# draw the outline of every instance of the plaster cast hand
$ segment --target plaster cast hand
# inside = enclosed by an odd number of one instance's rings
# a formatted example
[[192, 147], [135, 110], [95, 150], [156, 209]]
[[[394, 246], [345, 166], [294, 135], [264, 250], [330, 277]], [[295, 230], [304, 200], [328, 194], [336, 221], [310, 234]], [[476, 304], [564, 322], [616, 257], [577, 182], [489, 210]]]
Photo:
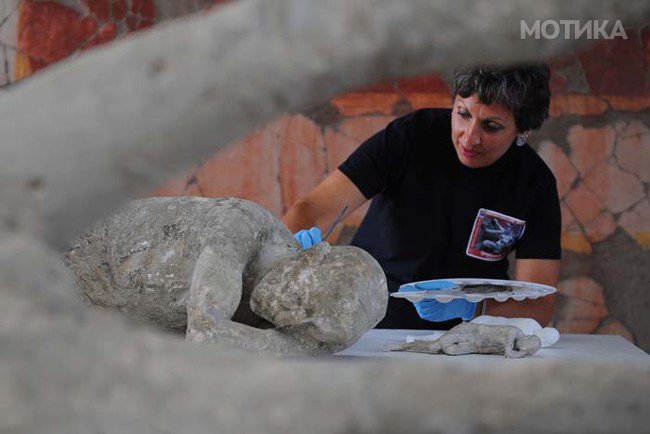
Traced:
[[320, 229], [317, 227], [313, 227], [307, 230], [305, 229], [301, 230], [294, 234], [294, 236], [297, 240], [303, 249], [307, 249], [315, 245], [320, 243], [322, 240], [322, 235]]
[[[425, 320], [435, 322], [442, 322], [457, 318], [461, 318], [464, 320], [469, 320], [473, 318], [475, 312], [476, 304], [465, 300], [456, 300], [446, 303], [442, 303], [435, 300], [423, 300], [419, 302], [414, 302], [415, 309], [420, 317]], [[438, 290], [447, 288], [455, 285], [450, 282], [447, 286], [444, 281], [420, 283], [413, 285], [407, 285], [400, 288], [400, 291], [407, 291]]]

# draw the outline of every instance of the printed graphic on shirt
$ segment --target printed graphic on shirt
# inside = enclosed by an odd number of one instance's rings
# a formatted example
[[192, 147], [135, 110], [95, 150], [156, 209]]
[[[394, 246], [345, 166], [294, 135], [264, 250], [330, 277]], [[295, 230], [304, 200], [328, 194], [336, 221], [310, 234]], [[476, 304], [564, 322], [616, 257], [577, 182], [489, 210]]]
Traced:
[[467, 247], [466, 252], [467, 255], [478, 259], [489, 261], [497, 261], [506, 257], [513, 246], [520, 239], [524, 232], [525, 228], [525, 221], [503, 214], [491, 210], [480, 208], [477, 214]]

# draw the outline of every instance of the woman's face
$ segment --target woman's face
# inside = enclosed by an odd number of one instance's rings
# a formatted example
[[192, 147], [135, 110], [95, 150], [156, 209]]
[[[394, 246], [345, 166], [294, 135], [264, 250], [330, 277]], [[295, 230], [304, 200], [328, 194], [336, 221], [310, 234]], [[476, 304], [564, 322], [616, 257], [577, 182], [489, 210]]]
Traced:
[[457, 95], [454, 101], [451, 124], [452, 130], [452, 140], [458, 157], [461, 163], [470, 168], [479, 168], [488, 166], [494, 163], [506, 152], [518, 133], [513, 114], [504, 106], [500, 104], [494, 104], [486, 105], [479, 102], [477, 94], [473, 94], [466, 98]]

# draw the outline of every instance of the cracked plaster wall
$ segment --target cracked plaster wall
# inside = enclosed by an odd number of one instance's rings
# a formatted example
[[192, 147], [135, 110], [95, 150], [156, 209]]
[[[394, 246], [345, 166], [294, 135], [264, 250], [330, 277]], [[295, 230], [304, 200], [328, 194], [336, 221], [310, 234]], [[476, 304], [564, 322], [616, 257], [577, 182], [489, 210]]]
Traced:
[[[586, 49], [552, 61], [553, 77], [552, 118], [530, 141], [556, 174], [563, 212], [563, 272], [554, 324], [563, 332], [619, 334], [650, 350], [650, 321], [645, 313], [650, 307], [648, 266], [650, 243], [650, 73], [650, 28], [627, 28], [628, 40], [598, 41]], [[205, 161], [185, 177], [154, 192], [161, 195], [190, 194], [212, 197], [232, 195], [254, 200], [279, 215], [333, 170], [357, 145], [394, 118], [420, 107], [449, 106], [449, 77], [431, 76], [396, 80], [335, 97], [326, 104], [283, 116]], [[0, 4], [0, 86], [6, 86], [64, 58], [143, 29], [163, 20], [208, 8], [220, 0], [68, 0], [52, 1], [6, 0]], [[350, 216], [332, 237], [342, 244], [349, 240], [363, 218], [367, 206]]]
[[[618, 334], [650, 351], [650, 294], [648, 268], [650, 261], [650, 76], [650, 28], [627, 29], [629, 40], [601, 41], [584, 50], [551, 62], [553, 73], [551, 119], [530, 141], [555, 173], [562, 202], [563, 228], [563, 272], [559, 287], [560, 295], [553, 322], [562, 332], [577, 333]], [[206, 160], [186, 177], [155, 191], [160, 195], [188, 194], [212, 197], [235, 195], [258, 201], [280, 217], [294, 201], [309, 191], [333, 170], [364, 140], [396, 117], [421, 107], [450, 106], [450, 78], [433, 75], [391, 81], [334, 98], [326, 104], [282, 117], [229, 148]], [[349, 217], [332, 237], [341, 244], [350, 240], [367, 210], [367, 205]]]

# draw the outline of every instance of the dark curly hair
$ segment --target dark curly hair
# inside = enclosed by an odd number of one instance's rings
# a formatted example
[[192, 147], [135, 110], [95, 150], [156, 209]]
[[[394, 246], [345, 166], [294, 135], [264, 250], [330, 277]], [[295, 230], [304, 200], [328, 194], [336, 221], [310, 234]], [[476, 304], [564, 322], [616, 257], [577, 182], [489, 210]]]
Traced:
[[520, 132], [539, 129], [545, 120], [549, 117], [550, 91], [549, 87], [550, 69], [546, 64], [539, 63], [535, 64], [526, 64], [503, 68], [481, 66], [455, 71], [453, 86], [453, 98], [459, 95], [464, 99], [476, 93], [481, 104], [500, 103], [509, 109], [513, 114], [517, 127]]

